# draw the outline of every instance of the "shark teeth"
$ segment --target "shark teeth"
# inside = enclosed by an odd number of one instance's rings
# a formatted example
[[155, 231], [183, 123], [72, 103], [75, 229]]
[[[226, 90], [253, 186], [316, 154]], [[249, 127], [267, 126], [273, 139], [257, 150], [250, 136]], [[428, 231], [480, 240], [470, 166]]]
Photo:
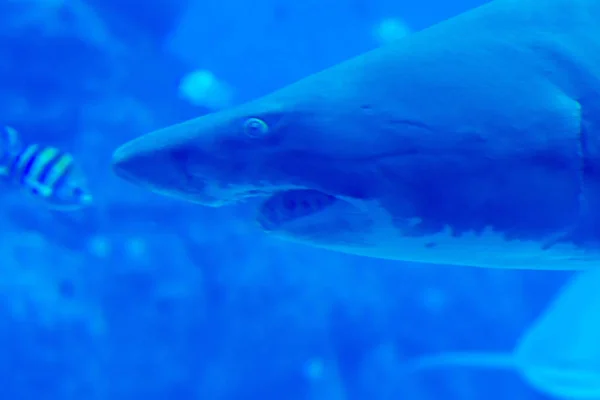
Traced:
[[336, 197], [315, 190], [307, 189], [291, 190], [279, 192], [267, 199], [259, 208], [258, 222], [265, 230], [275, 229], [278, 225], [319, 212], [329, 207], [337, 201]]

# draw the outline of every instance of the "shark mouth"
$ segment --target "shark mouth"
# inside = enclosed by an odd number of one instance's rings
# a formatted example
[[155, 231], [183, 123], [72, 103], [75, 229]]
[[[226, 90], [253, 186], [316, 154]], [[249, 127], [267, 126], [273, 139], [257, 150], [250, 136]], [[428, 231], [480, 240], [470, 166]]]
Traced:
[[308, 189], [296, 189], [294, 190], [288, 190], [276, 193], [263, 202], [258, 211], [257, 221], [262, 228], [268, 231], [276, 229], [283, 224], [308, 216], [318, 213], [330, 207], [340, 200], [335, 197], [316, 190]]

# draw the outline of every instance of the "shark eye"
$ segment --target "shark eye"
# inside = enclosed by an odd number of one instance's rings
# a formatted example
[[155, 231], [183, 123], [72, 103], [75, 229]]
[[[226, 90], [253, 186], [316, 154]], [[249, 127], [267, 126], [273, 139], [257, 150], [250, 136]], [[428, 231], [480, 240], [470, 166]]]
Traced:
[[269, 127], [266, 122], [258, 118], [248, 118], [244, 123], [244, 130], [245, 134], [251, 137], [255, 138], [259, 138], [267, 135], [269, 131]]

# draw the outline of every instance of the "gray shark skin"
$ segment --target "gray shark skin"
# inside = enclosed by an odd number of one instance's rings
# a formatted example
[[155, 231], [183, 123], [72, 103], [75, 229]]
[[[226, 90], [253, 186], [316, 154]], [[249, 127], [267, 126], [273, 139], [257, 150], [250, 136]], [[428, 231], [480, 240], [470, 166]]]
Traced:
[[264, 231], [281, 238], [348, 253], [393, 260], [497, 268], [579, 270], [595, 266], [600, 259], [599, 163], [600, 93], [600, 0], [497, 0], [404, 38], [398, 43], [365, 53], [248, 103], [155, 131], [124, 144], [113, 153], [113, 169], [119, 176], [153, 191], [210, 206], [219, 206], [254, 197], [266, 198], [257, 209], [257, 220]]

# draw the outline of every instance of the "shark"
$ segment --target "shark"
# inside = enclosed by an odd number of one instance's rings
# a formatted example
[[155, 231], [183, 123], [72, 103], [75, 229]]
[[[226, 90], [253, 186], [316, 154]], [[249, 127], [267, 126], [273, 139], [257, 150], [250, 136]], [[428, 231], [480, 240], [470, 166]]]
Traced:
[[152, 191], [214, 208], [256, 198], [256, 221], [265, 233], [285, 240], [361, 256], [421, 263], [515, 269], [578, 270], [595, 267], [600, 259], [600, 15], [598, 0], [495, 0], [409, 35], [394, 43], [370, 51], [313, 74], [266, 95], [235, 106], [159, 129], [128, 141], [114, 151], [111, 169], [123, 179]]

